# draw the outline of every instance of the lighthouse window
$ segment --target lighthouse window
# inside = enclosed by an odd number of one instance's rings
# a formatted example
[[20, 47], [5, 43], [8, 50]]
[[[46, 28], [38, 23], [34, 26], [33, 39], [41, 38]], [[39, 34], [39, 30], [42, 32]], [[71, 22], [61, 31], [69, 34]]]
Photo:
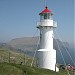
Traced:
[[50, 19], [50, 16], [48, 14], [48, 19]]
[[50, 13], [50, 16], [49, 16], [52, 21], [53, 17]]
[[47, 14], [44, 14], [44, 19], [50, 19], [50, 17], [49, 13], [45, 13]]
[[44, 15], [41, 15], [40, 18], [40, 20], [43, 20], [44, 19]]
[[40, 20], [48, 19], [52, 19], [52, 17], [49, 13], [45, 13], [40, 15]]
[[47, 19], [47, 14], [44, 14], [44, 19]]

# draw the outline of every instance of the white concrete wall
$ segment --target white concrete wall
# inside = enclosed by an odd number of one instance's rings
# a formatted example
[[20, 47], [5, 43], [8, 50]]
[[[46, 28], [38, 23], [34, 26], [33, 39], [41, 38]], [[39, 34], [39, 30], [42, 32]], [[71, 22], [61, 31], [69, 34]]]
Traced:
[[39, 24], [39, 26], [53, 26], [53, 20], [45, 19], [47, 20], [41, 20]]
[[56, 50], [52, 49], [54, 50], [41, 49], [40, 50], [39, 49], [37, 53], [38, 59], [38, 67], [48, 69], [55, 71], [56, 58]]
[[39, 22], [37, 22], [37, 27], [36, 25], [37, 29], [39, 26], [50, 26], [56, 28], [57, 26], [57, 22], [52, 20], [48, 20], [50, 19], [46, 20], [43, 20]]
[[[37, 27], [38, 28], [40, 29], [40, 48], [37, 52], [38, 64], [38, 65], [40, 68], [44, 68], [49, 69], [55, 71], [55, 69], [56, 65], [55, 67], [56, 61], [56, 50], [53, 49], [53, 32], [54, 24], [53, 20], [45, 19], [47, 20], [41, 20]], [[55, 25], [55, 27], [56, 27], [56, 26]]]
[[56, 65], [56, 72], [59, 72], [59, 69]]
[[50, 27], [40, 27], [40, 49], [53, 49], [53, 29]]

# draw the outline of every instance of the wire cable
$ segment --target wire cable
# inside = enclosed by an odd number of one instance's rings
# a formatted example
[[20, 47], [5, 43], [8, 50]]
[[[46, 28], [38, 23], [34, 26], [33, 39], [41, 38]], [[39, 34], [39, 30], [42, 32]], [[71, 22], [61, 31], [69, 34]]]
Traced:
[[35, 52], [34, 51], [34, 55], [31, 63], [31, 68], [33, 65], [33, 64], [36, 54], [39, 43], [39, 39], [38, 41]]
[[[32, 68], [33, 64], [36, 54], [39, 42], [39, 39], [38, 42], [36, 46], [35, 53], [34, 51], [33, 57], [31, 62], [31, 66]], [[32, 38], [32, 40], [33, 40], [38, 30], [39, 29], [37, 29]]]
[[[60, 49], [60, 47], [57, 40], [56, 41], [56, 42], [58, 46], [58, 50], [59, 50], [63, 60], [66, 67], [66, 62], [65, 61], [62, 53]], [[68, 75], [70, 75], [69, 71], [67, 70]]]
[[62, 58], [65, 65], [66, 67], [66, 63], [62, 53], [60, 49], [60, 47], [57, 40], [55, 38], [58, 48], [58, 49], [60, 52]]
[[[59, 50], [62, 57], [63, 61], [66, 67], [66, 63], [62, 53], [60, 49], [60, 47], [57, 40], [55, 39], [58, 46], [58, 50]], [[70, 75], [69, 71], [67, 70], [68, 75]]]
[[[57, 33], [56, 33], [57, 36], [58, 36], [59, 39], [62, 42], [62, 44], [68, 54], [72, 62], [73, 62], [73, 64], [75, 64], [75, 62], [73, 60], [69, 52], [68, 51], [62, 40], [60, 39], [60, 37], [57, 35]], [[56, 32], [56, 31], [55, 31]]]

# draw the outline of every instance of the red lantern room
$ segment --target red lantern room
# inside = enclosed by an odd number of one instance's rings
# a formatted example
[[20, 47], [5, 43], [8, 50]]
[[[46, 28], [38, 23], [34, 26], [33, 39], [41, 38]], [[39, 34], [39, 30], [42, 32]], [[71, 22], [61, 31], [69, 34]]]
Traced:
[[40, 20], [49, 19], [53, 19], [52, 15], [53, 15], [52, 11], [48, 9], [47, 5], [44, 10], [40, 13], [39, 12], [40, 18]]

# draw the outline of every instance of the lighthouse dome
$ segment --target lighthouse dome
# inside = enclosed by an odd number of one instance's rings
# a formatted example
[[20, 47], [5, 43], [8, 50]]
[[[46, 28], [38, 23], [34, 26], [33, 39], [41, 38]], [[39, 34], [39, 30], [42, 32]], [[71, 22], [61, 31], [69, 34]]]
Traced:
[[47, 13], [53, 14], [51, 10], [49, 10], [47, 6], [46, 6], [44, 10], [40, 13], [39, 14], [39, 15]]

